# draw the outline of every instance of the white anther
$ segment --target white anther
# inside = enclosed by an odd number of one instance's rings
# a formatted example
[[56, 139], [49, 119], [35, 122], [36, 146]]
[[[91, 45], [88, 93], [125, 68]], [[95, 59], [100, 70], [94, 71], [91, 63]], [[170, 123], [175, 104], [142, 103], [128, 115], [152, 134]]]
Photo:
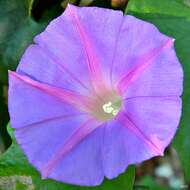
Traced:
[[115, 109], [111, 106], [112, 104], [113, 103], [109, 102], [108, 103], [103, 105], [102, 107], [104, 111], [104, 112], [109, 113], [113, 113], [111, 112]]
[[102, 107], [105, 113], [112, 113], [114, 116], [118, 114], [117, 113], [120, 111], [118, 109], [114, 109], [114, 107], [112, 107], [112, 102], [107, 102], [109, 103], [104, 104]]
[[117, 109], [116, 109], [112, 111], [112, 113], [115, 117], [118, 113], [120, 111]]

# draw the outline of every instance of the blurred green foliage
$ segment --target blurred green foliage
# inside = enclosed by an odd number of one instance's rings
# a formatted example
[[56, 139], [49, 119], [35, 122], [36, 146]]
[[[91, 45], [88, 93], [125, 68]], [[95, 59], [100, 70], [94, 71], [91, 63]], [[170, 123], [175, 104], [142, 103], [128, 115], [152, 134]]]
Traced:
[[168, 187], [164, 187], [156, 183], [155, 183], [154, 179], [150, 176], [145, 176], [143, 179], [138, 182], [138, 184], [141, 184], [139, 185], [135, 185], [133, 190], [175, 190], [173, 189], [168, 189]]
[[[47, 1], [31, 0], [0, 0], [0, 59], [0, 82], [7, 83], [7, 69], [15, 70], [20, 58], [24, 51], [27, 46], [31, 43], [34, 36], [38, 33], [42, 31], [47, 24], [49, 20], [56, 16], [63, 10], [60, 5], [61, 1], [54, 1], [54, 5], [48, 0]], [[59, 10], [58, 12], [57, 3], [59, 3]], [[52, 8], [48, 7], [52, 5]]]

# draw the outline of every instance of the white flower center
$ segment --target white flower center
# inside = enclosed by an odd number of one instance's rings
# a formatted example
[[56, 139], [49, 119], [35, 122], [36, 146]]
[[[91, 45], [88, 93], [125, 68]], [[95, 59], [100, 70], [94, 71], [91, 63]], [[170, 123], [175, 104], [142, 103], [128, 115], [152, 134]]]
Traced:
[[118, 114], [119, 110], [115, 108], [114, 107], [112, 104], [113, 103], [109, 101], [109, 102], [103, 105], [102, 107], [104, 112], [107, 113], [111, 114], [115, 116]]

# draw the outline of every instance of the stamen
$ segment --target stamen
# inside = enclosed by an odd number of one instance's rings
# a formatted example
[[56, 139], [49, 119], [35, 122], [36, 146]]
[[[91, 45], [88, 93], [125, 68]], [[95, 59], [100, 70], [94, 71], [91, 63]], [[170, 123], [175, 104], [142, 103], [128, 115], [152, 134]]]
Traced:
[[118, 114], [119, 110], [118, 109], [114, 109], [116, 110], [113, 110], [112, 114], [115, 116]]
[[109, 113], [110, 115], [110, 113], [115, 116], [116, 116], [119, 111], [119, 110], [115, 108], [112, 106], [112, 102], [109, 101], [109, 102], [103, 105], [102, 107], [105, 113]]

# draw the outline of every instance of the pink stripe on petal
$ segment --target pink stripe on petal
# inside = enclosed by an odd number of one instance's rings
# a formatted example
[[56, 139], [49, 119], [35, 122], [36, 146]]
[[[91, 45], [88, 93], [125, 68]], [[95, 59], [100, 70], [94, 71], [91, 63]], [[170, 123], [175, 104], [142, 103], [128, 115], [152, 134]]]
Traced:
[[[158, 145], [153, 142], [152, 143], [152, 139], [149, 139], [143, 132], [143, 130], [142, 132], [131, 119], [128, 115], [128, 114], [123, 111], [121, 111], [118, 115], [116, 119], [117, 120], [125, 127], [132, 131], [136, 136], [142, 139], [142, 143], [143, 142], [149, 146], [152, 150], [154, 152], [158, 155], [163, 155], [163, 150], [158, 147], [163, 147]], [[131, 123], [130, 124], [132, 125], [125, 125], [127, 124]]]
[[127, 75], [123, 76], [117, 85], [117, 88], [121, 94], [126, 90], [131, 83], [137, 79], [142, 72], [144, 72], [145, 69], [147, 69], [147, 67], [154, 63], [154, 59], [157, 58], [164, 49], [172, 46], [174, 41], [174, 39], [168, 39], [163, 45], [158, 48], [155, 48], [150, 52], [146, 54], [139, 58], [139, 64], [128, 73]]
[[77, 15], [75, 6], [69, 5], [68, 6], [68, 10], [73, 19], [74, 25], [75, 25], [81, 39], [81, 42], [84, 48], [85, 53], [87, 58], [87, 63], [89, 74], [90, 79], [93, 87], [95, 91], [100, 91], [101, 89], [105, 89], [104, 79], [102, 71], [101, 65], [95, 52], [95, 50], [86, 30], [85, 29], [81, 21]]
[[84, 123], [77, 129], [71, 135], [63, 144], [52, 157], [48, 162], [47, 164], [42, 167], [42, 179], [47, 178], [52, 169], [56, 166], [61, 159], [81, 142], [84, 138], [90, 134], [102, 124], [102, 123], [97, 121], [94, 119], [89, 119]]
[[62, 88], [59, 88], [35, 81], [28, 77], [23, 75], [21, 75], [15, 72], [9, 71], [9, 74], [19, 79], [28, 84], [45, 92], [65, 102], [73, 105], [79, 110], [87, 111], [90, 110], [91, 105], [90, 98], [82, 95], [77, 94], [69, 90], [66, 90]]

